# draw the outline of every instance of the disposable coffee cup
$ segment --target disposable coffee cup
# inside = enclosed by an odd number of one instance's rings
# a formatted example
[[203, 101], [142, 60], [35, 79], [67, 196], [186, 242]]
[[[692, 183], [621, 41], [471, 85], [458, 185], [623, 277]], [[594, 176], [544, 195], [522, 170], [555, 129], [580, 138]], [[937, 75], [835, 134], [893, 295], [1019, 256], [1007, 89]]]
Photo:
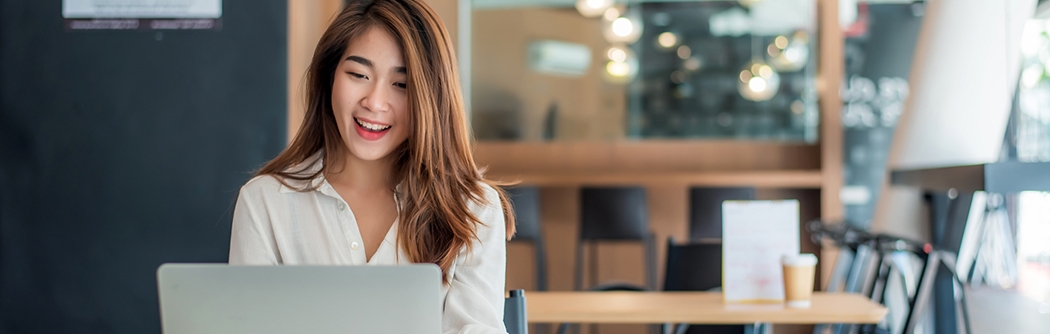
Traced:
[[795, 308], [809, 308], [811, 305], [811, 299], [814, 283], [815, 267], [817, 263], [817, 257], [813, 254], [792, 254], [782, 256], [783, 275], [786, 307]]

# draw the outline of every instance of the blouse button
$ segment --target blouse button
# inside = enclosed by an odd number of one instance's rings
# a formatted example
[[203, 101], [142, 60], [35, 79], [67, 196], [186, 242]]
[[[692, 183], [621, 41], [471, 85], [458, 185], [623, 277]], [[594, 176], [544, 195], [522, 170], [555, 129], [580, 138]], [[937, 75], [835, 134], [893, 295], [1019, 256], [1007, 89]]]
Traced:
[[358, 242], [352, 242], [350, 246], [352, 248], [350, 249], [356, 250], [360, 247]]
[[345, 209], [345, 204], [343, 203], [338, 203], [337, 208], [341, 211]]

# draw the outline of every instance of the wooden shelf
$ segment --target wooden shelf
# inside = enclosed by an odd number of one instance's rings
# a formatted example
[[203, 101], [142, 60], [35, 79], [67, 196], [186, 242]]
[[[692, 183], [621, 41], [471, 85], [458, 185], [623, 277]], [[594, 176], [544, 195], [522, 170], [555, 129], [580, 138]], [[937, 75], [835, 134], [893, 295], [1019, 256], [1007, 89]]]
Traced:
[[812, 170], [776, 170], [778, 171], [706, 172], [554, 172], [545, 173], [532, 171], [519, 173], [511, 172], [493, 172], [486, 175], [488, 179], [510, 182], [517, 181], [527, 185], [546, 186], [612, 185], [687, 184], [691, 186], [749, 186], [759, 188], [783, 188], [820, 189], [822, 184], [822, 175], [820, 171]]
[[715, 140], [707, 141], [697, 140], [689, 141], [643, 140], [636, 141], [572, 142], [477, 142], [475, 154], [478, 164], [489, 168], [494, 172], [512, 171], [519, 172], [547, 171], [600, 172], [612, 171], [619, 172], [724, 171], [821, 170], [820, 146], [810, 144], [749, 141]]

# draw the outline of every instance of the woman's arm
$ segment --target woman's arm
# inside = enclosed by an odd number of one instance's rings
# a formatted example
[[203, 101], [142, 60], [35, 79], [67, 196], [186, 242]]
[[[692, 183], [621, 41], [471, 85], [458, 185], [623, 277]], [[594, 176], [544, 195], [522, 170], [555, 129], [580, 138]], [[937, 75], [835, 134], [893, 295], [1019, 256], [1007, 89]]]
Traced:
[[486, 203], [482, 205], [474, 205], [472, 210], [483, 225], [479, 225], [477, 232], [478, 240], [474, 241], [471, 251], [462, 250], [456, 259], [454, 272], [444, 304], [443, 333], [507, 333], [503, 321], [505, 291], [506, 255], [506, 228], [502, 208], [496, 191], [489, 186], [484, 185]]
[[280, 263], [279, 255], [269, 216], [263, 204], [261, 190], [262, 186], [256, 177], [240, 189], [233, 216], [229, 261], [230, 265], [275, 265]]

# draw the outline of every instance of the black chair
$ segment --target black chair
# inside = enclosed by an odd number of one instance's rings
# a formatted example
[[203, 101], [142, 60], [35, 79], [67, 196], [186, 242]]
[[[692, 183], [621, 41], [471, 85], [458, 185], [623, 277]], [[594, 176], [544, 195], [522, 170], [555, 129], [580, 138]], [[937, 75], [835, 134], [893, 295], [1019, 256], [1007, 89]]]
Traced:
[[689, 216], [689, 226], [690, 240], [695, 241], [707, 239], [720, 239], [722, 235], [722, 202], [728, 200], [755, 200], [755, 189], [743, 187], [695, 187], [690, 189], [689, 199], [690, 205]]
[[509, 291], [509, 297], [505, 298], [504, 323], [508, 334], [528, 334], [527, 310], [525, 298], [523, 289]]
[[[646, 285], [650, 291], [655, 289], [656, 271], [655, 239], [649, 229], [647, 203], [645, 189], [640, 187], [583, 187], [580, 194], [580, 226], [578, 243], [576, 253], [576, 269], [574, 286], [576, 290], [583, 290], [583, 256], [585, 244], [595, 245], [599, 242], [620, 241], [632, 241], [641, 242], [645, 249]], [[597, 268], [596, 253], [593, 249], [589, 254], [589, 263], [591, 267], [591, 286], [597, 286]]]
[[539, 188], [527, 186], [517, 186], [505, 188], [508, 197], [514, 208], [516, 224], [516, 232], [511, 242], [529, 242], [533, 245], [535, 260], [536, 286], [538, 291], [546, 291], [548, 281], [544, 238], [543, 238], [540, 220], [540, 203]]
[[[680, 245], [676, 245], [673, 239], [668, 239], [666, 268], [664, 280], [664, 291], [709, 291], [719, 289], [722, 282], [722, 250], [720, 242], [696, 242]], [[747, 333], [747, 325], [700, 325], [678, 324], [665, 324], [662, 333], [691, 334], [701, 333], [710, 334], [742, 334]]]
[[686, 244], [675, 244], [673, 238], [668, 238], [666, 266], [664, 281], [664, 291], [706, 291], [718, 288], [722, 285], [722, 253], [721, 242], [693, 242]]

